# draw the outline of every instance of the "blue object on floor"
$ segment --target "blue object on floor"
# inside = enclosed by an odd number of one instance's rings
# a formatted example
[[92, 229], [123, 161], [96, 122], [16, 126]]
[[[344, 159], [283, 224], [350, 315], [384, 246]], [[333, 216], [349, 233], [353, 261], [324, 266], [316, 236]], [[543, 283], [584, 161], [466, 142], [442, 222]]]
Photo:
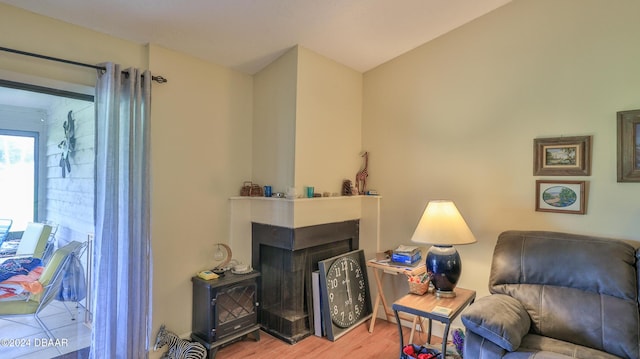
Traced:
[[11, 219], [0, 219], [0, 245], [2, 244], [7, 237], [13, 222]]

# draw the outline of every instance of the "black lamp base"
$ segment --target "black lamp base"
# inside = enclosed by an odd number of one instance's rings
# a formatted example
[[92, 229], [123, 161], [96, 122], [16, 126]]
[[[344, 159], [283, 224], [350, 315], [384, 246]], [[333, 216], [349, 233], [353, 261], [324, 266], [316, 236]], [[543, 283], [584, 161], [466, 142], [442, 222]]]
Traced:
[[436, 290], [436, 297], [452, 298], [456, 296], [454, 290], [460, 277], [461, 271], [461, 262], [460, 257], [455, 247], [451, 246], [434, 245], [428, 251], [426, 259], [426, 269]]

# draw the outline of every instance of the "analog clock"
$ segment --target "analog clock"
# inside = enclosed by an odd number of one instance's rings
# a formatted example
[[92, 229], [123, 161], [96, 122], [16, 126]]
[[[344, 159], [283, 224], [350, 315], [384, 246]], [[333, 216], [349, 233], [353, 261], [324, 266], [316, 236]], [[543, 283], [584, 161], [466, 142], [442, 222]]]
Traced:
[[351, 257], [343, 257], [338, 259], [331, 265], [327, 274], [326, 284], [327, 286], [329, 310], [332, 322], [340, 328], [346, 328], [352, 325], [361, 318], [364, 312], [366, 291], [363, 271], [358, 262]]
[[372, 313], [369, 289], [364, 259], [364, 254], [362, 250], [351, 252], [319, 262], [322, 294], [323, 314], [328, 338], [334, 340], [354, 326], [370, 318]]

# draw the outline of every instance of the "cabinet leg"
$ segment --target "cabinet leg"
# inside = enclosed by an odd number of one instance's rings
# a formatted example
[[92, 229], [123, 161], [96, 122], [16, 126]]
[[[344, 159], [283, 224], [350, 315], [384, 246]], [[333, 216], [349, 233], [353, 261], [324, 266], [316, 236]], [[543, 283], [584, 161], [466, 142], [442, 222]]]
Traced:
[[215, 359], [217, 352], [219, 348], [217, 347], [213, 348], [212, 348], [208, 351], [207, 356], [208, 359]]
[[251, 335], [252, 335], [255, 342], [256, 340], [256, 342], [260, 341], [260, 330], [258, 329], [251, 333], [246, 336]]

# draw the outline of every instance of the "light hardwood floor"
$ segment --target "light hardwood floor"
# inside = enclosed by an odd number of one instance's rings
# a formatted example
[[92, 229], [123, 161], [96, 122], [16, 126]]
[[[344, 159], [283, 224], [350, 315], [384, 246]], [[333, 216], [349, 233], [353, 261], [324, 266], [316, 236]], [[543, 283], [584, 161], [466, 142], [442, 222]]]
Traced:
[[[264, 332], [260, 331], [260, 341], [256, 342], [251, 338], [231, 344], [219, 350], [215, 359], [253, 359], [257, 358], [298, 359], [325, 358], [336, 359], [349, 358], [364, 359], [368, 358], [381, 359], [399, 358], [400, 348], [398, 328], [396, 324], [377, 318], [373, 334], [368, 332], [369, 322], [363, 323], [334, 342], [314, 336], [308, 337], [295, 344], [291, 345]], [[82, 312], [78, 312], [79, 320], [71, 321], [61, 303], [54, 303], [42, 316], [44, 320], [58, 338], [69, 338], [69, 346], [44, 348], [44, 347], [0, 348], [0, 358], [52, 358], [64, 353], [68, 353], [90, 344], [90, 330], [82, 324]], [[21, 317], [22, 323], [14, 323], [0, 320], [0, 336], [5, 336], [9, 333], [13, 336], [24, 338], [47, 338], [32, 317]], [[414, 343], [426, 343], [426, 333], [415, 332]], [[404, 341], [408, 340], [410, 329], [404, 326]], [[434, 336], [432, 341], [435, 345], [441, 342], [440, 338]], [[86, 353], [79, 356], [72, 356], [74, 359], [84, 357]]]
[[[377, 318], [373, 333], [368, 332], [368, 322], [360, 325], [334, 342], [315, 336], [308, 337], [293, 345], [288, 344], [262, 331], [259, 342], [249, 339], [234, 343], [219, 350], [215, 359], [278, 358], [276, 359], [332, 358], [336, 359], [349, 358], [366, 359], [370, 358], [391, 359], [400, 357], [400, 348], [398, 328], [396, 324]], [[417, 333], [414, 338], [414, 343], [426, 343], [426, 334]], [[409, 336], [410, 329], [404, 327], [404, 337], [405, 343]], [[438, 338], [434, 337], [432, 341], [434, 344], [442, 341]]]

